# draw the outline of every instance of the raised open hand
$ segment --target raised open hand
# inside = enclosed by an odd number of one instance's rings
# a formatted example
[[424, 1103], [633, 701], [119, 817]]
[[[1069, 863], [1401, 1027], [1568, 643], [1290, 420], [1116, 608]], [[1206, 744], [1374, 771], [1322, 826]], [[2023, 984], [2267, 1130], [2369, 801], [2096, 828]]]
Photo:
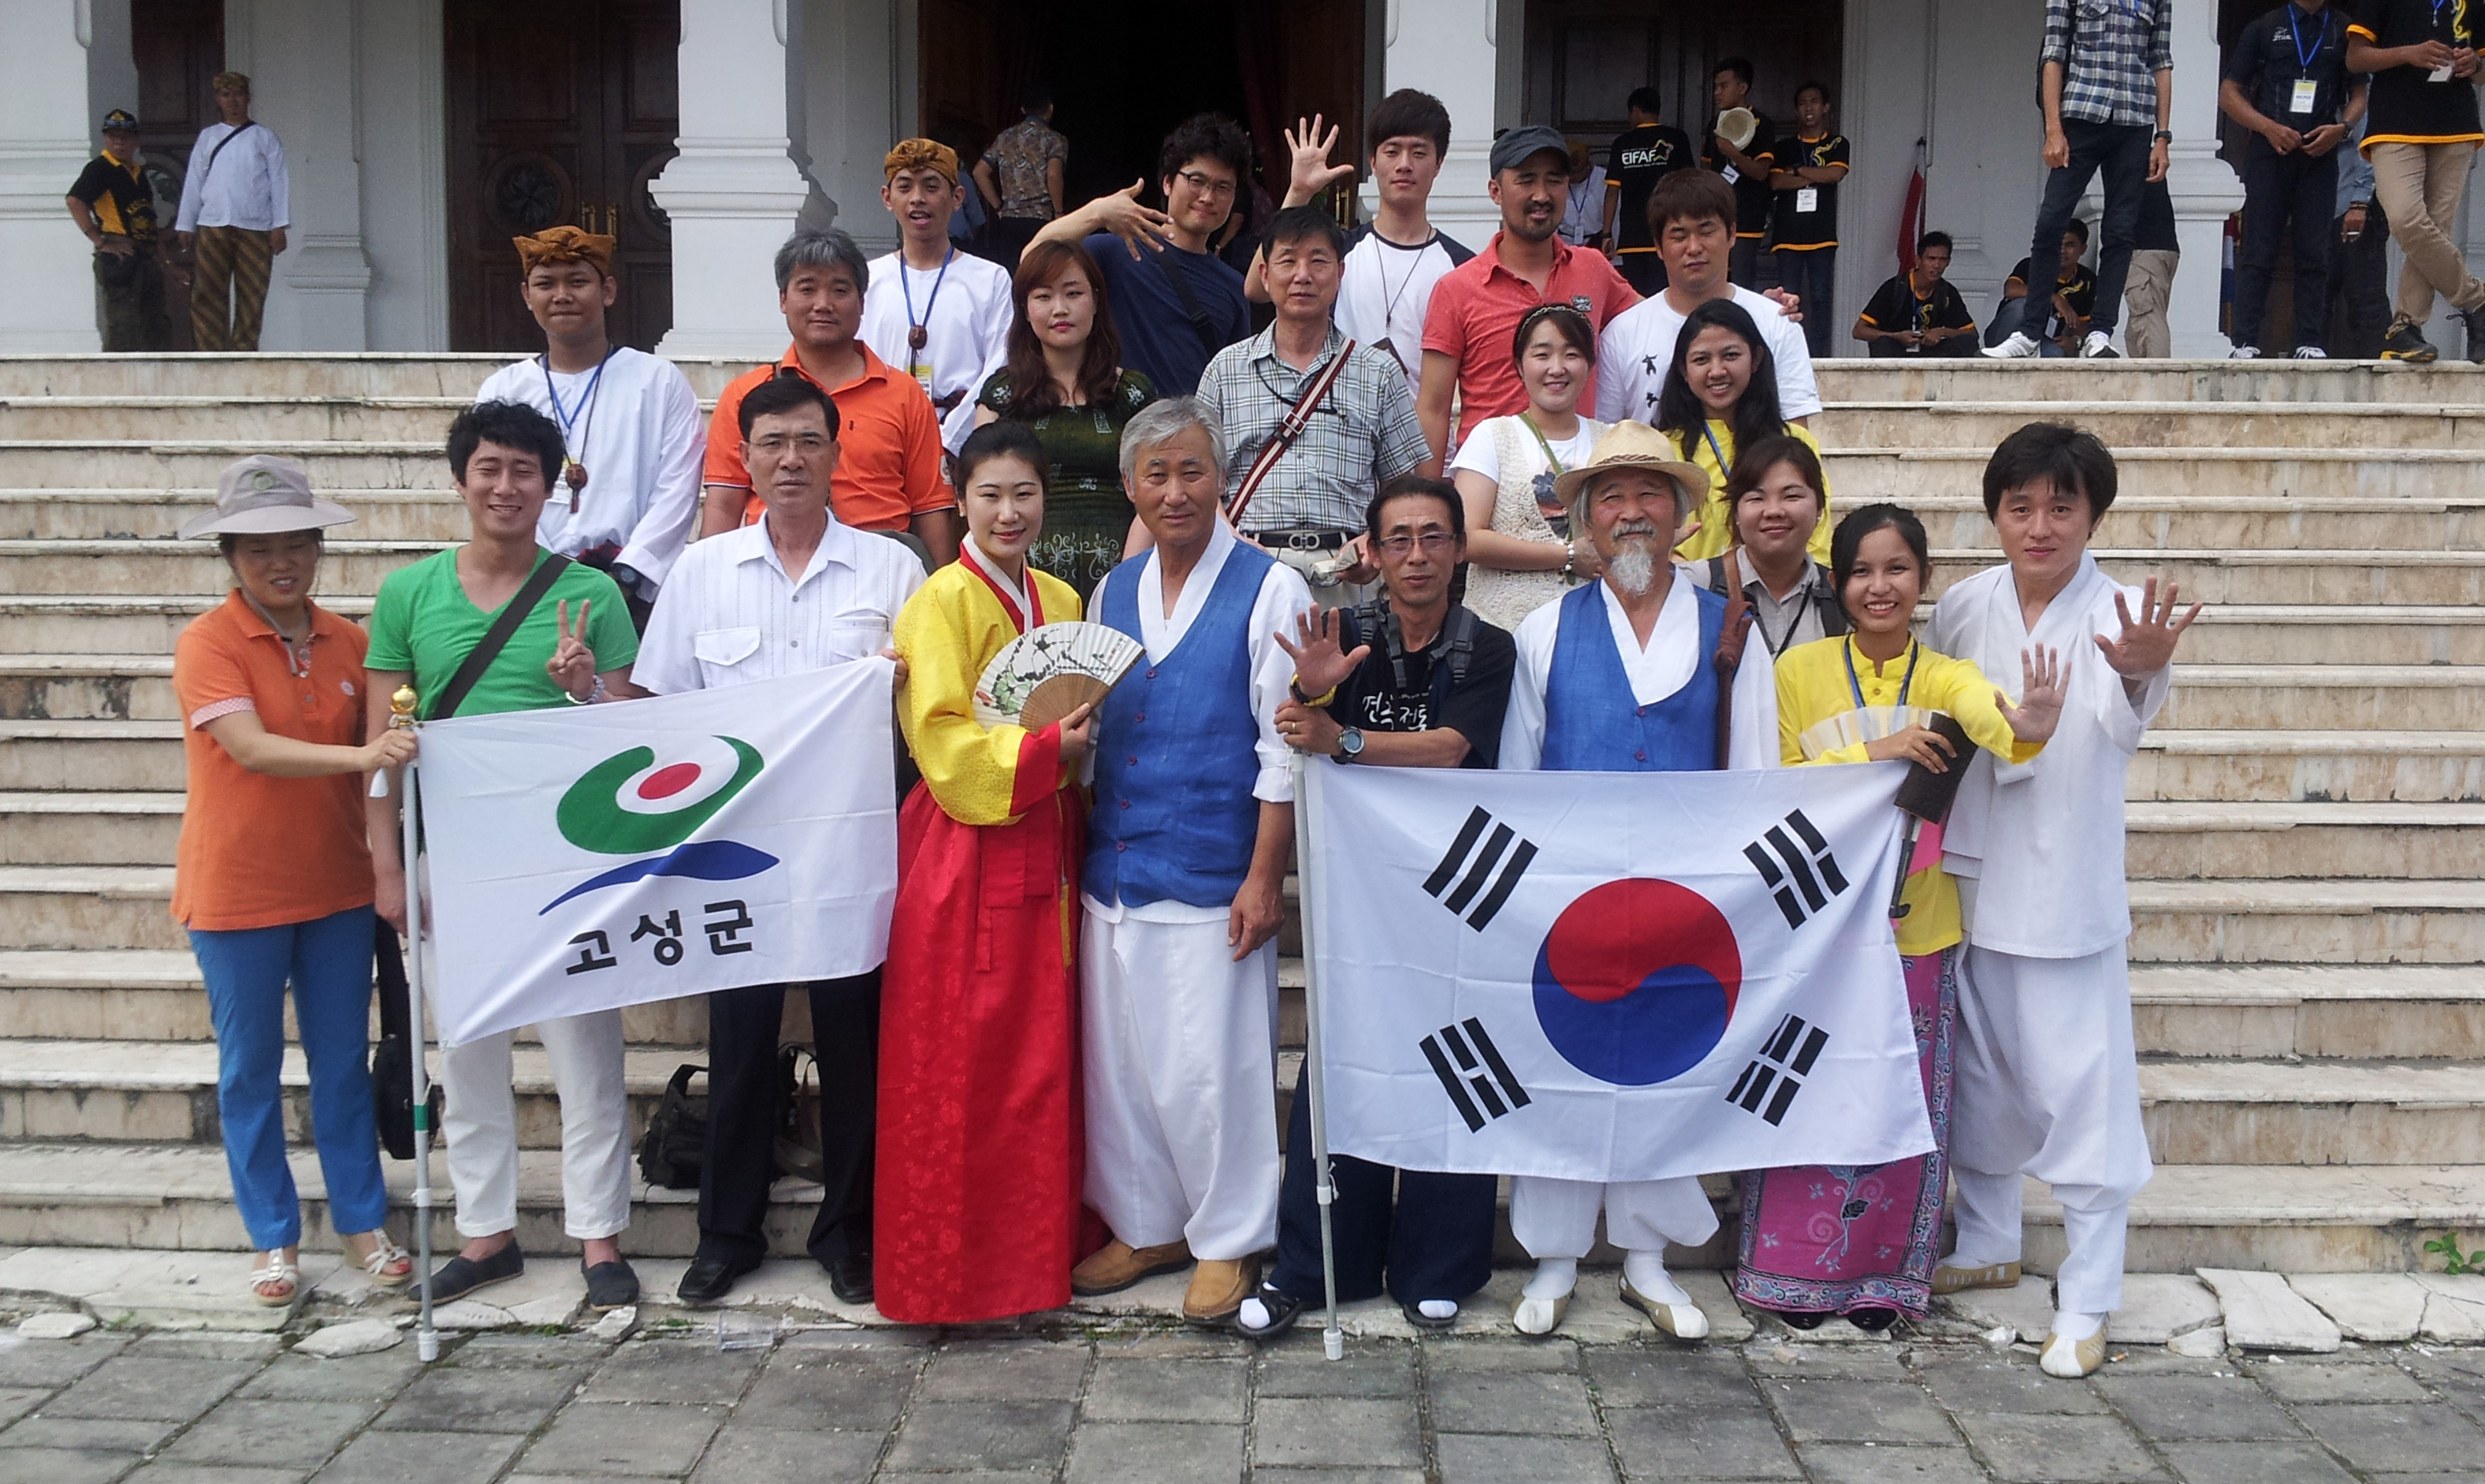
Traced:
[[1099, 200], [1094, 206], [1101, 228], [1121, 238], [1133, 261], [1142, 261], [1142, 246], [1161, 248], [1169, 240], [1170, 219], [1165, 213], [1143, 204], [1136, 199], [1147, 183], [1142, 179], [1124, 190]]
[[2203, 605], [2196, 603], [2177, 618], [2178, 588], [2171, 579], [2165, 583], [2163, 602], [2159, 601], [2159, 579], [2151, 577], [2144, 585], [2143, 609], [2137, 620], [2128, 609], [2125, 594], [2117, 588], [2115, 604], [2121, 626], [2120, 639], [2111, 642], [2101, 635], [2093, 638], [2115, 672], [2126, 678], [2137, 679], [2154, 673], [2170, 663], [2181, 635], [2201, 614]]
[[1324, 117], [1316, 113], [1308, 122], [1298, 118], [1296, 126], [1282, 131], [1291, 160], [1288, 205], [1305, 204], [1341, 179], [1352, 179], [1356, 171], [1352, 163], [1331, 166], [1327, 159], [1337, 141], [1340, 129], [1331, 124], [1323, 134]]
[[1359, 646], [1351, 652], [1342, 652], [1340, 610], [1330, 609], [1297, 616], [1297, 640], [1290, 642], [1282, 631], [1272, 637], [1296, 663], [1296, 685], [1304, 695], [1321, 697], [1344, 681], [1372, 652], [1369, 645]]
[[575, 701], [583, 703], [592, 697], [597, 675], [594, 653], [587, 639], [590, 599], [582, 599], [575, 628], [568, 621], [565, 600], [557, 602], [556, 620], [559, 637], [555, 651], [546, 664], [547, 674]]
[[2024, 742], [2049, 741], [2057, 728], [2065, 698], [2070, 663], [2058, 652], [2040, 646], [2023, 652], [2023, 690], [2021, 702], [2014, 706], [2007, 695], [1997, 688], [1994, 699], [2014, 735]]

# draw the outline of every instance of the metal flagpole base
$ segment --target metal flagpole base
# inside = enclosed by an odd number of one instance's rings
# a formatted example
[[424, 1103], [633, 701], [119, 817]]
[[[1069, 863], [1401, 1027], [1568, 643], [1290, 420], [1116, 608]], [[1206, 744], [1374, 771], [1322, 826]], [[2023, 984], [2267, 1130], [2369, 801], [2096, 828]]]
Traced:
[[1331, 1207], [1336, 1196], [1326, 1139], [1322, 1063], [1322, 998], [1316, 949], [1319, 862], [1310, 828], [1312, 811], [1307, 795], [1309, 764], [1298, 751], [1291, 758], [1297, 830], [1298, 872], [1306, 986], [1306, 1054], [1297, 1094], [1309, 1098], [1309, 1121], [1316, 1173], [1316, 1197], [1319, 1210], [1326, 1322], [1323, 1333], [1324, 1359], [1333, 1361], [1343, 1360], [1343, 1332], [1339, 1317]]
[[422, 896], [419, 865], [419, 802], [418, 763], [408, 762], [403, 769], [402, 853], [406, 882], [405, 919], [408, 931], [409, 1032], [416, 1171], [413, 1195], [419, 1303], [417, 1344], [419, 1360], [426, 1363], [439, 1359], [440, 1339], [435, 1324], [432, 1291], [432, 1191], [430, 1177], [431, 1135], [422, 941]]

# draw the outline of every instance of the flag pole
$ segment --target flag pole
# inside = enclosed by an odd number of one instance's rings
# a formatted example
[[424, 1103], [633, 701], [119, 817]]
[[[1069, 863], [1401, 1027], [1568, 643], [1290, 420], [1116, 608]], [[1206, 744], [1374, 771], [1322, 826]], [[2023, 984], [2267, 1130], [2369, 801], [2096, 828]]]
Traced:
[[[438, 1360], [440, 1344], [433, 1314], [431, 1243], [432, 1195], [429, 1165], [431, 1129], [426, 1060], [421, 879], [418, 866], [419, 820], [418, 762], [410, 758], [402, 767], [401, 852], [406, 882], [405, 916], [409, 941], [408, 963], [409, 1033], [414, 1147], [414, 1222], [418, 1255], [416, 1276], [420, 1305], [417, 1334], [419, 1360], [424, 1363]], [[413, 728], [419, 697], [410, 685], [400, 687], [392, 698], [392, 728]]]
[[1343, 1359], [1343, 1331], [1339, 1320], [1331, 1210], [1335, 1193], [1325, 1130], [1321, 994], [1315, 948], [1315, 920], [1320, 900], [1320, 858], [1310, 828], [1313, 813], [1308, 796], [1309, 761], [1301, 751], [1294, 751], [1292, 762], [1298, 856], [1299, 912], [1305, 971], [1306, 1053], [1297, 1096], [1309, 1096], [1309, 1119], [1316, 1181], [1315, 1190], [1320, 1224], [1325, 1320], [1323, 1335], [1325, 1358], [1333, 1361]]

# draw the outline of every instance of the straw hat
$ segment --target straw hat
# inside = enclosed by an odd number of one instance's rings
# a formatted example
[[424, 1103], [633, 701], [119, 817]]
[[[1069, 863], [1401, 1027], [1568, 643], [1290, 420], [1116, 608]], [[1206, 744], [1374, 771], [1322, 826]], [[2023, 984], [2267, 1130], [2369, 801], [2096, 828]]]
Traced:
[[313, 495], [306, 471], [299, 463], [270, 454], [254, 454], [230, 464], [221, 474], [215, 508], [192, 517], [179, 528], [178, 536], [185, 539], [229, 535], [268, 534], [316, 529], [353, 521], [356, 517], [341, 506]]
[[1674, 483], [1678, 512], [1688, 512], [1707, 491], [1709, 481], [1707, 472], [1694, 465], [1680, 460], [1669, 437], [1646, 424], [1631, 420], [1616, 424], [1596, 445], [1588, 461], [1556, 477], [1556, 495], [1567, 505], [1574, 502], [1580, 489], [1601, 474], [1620, 469], [1645, 469], [1668, 479]]
[[1760, 123], [1753, 111], [1744, 107], [1736, 107], [1720, 112], [1712, 131], [1738, 151], [1747, 151], [1758, 132]]

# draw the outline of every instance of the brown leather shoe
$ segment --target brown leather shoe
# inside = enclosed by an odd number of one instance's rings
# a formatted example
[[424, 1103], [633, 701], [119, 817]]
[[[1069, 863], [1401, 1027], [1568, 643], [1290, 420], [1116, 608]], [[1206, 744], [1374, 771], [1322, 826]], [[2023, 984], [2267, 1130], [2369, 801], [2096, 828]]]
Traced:
[[1074, 1295], [1098, 1296], [1126, 1290], [1148, 1278], [1179, 1270], [1189, 1263], [1190, 1255], [1185, 1241], [1135, 1250], [1117, 1238], [1078, 1265], [1070, 1278]]
[[1241, 1259], [1202, 1259], [1195, 1268], [1184, 1303], [1184, 1316], [1192, 1322], [1215, 1324], [1231, 1320], [1258, 1283], [1259, 1270], [1257, 1256]]

